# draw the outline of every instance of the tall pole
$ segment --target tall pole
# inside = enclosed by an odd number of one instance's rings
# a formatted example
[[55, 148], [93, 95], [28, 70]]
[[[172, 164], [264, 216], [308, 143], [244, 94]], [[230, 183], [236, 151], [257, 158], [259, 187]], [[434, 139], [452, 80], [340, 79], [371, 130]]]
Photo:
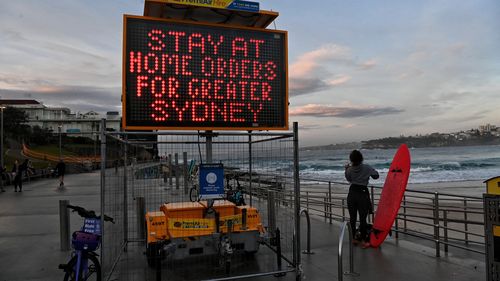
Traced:
[[60, 157], [62, 157], [61, 148], [61, 126], [63, 125], [59, 125], [58, 127], [59, 139], [59, 159], [63, 159]]
[[296, 264], [295, 265], [297, 270], [296, 275], [296, 280], [301, 280], [302, 276], [301, 266], [300, 233], [300, 188], [299, 165], [299, 144], [298, 127], [298, 123], [294, 121], [293, 126], [293, 144], [294, 172], [294, 179], [295, 213], [295, 246], [296, 252], [294, 253], [295, 257]]
[[0, 176], [0, 185], [1, 191], [4, 191], [4, 185], [3, 176], [5, 171], [3, 171], [4, 167], [4, 149], [3, 124], [3, 112], [5, 108], [6, 107], [2, 106], [0, 108], [1, 113], [0, 130], [0, 151], [1, 155], [0, 156], [0, 160], [1, 170], [2, 172]]

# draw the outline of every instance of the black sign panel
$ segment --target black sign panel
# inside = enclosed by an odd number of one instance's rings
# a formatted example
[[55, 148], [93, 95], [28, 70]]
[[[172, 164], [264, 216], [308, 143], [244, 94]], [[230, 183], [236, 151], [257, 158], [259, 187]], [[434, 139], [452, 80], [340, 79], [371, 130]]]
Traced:
[[206, 130], [219, 129], [256, 130], [288, 129], [287, 49], [287, 32], [229, 27], [217, 25], [208, 25], [126, 16], [124, 24], [125, 39], [124, 46], [124, 89], [123, 95], [124, 129], [189, 129]]

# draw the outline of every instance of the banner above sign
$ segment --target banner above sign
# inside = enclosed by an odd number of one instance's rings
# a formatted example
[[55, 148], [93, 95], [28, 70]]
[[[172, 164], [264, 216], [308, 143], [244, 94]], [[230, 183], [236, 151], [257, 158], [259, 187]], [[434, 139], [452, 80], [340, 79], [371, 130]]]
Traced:
[[254, 12], [259, 12], [260, 7], [258, 2], [245, 1], [239, 0], [162, 0], [162, 2], [175, 4], [179, 4], [204, 7], [213, 8], [229, 9], [234, 10]]

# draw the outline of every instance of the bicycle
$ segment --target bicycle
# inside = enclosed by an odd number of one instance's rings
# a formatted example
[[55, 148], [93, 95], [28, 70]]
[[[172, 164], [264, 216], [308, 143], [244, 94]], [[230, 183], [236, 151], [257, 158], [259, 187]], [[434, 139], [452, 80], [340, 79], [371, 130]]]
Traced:
[[[225, 199], [233, 203], [237, 206], [242, 206], [246, 205], [244, 198], [244, 192], [242, 187], [239, 181], [240, 176], [243, 176], [247, 173], [229, 173], [225, 176], [226, 180], [226, 184]], [[233, 185], [231, 184], [231, 180], [235, 181], [236, 183], [236, 189], [233, 189]]]
[[[90, 280], [101, 281], [101, 268], [96, 251], [99, 247], [101, 243], [101, 216], [97, 216], [94, 211], [85, 209], [79, 206], [68, 205], [67, 208], [72, 210], [72, 212], [77, 212], [79, 216], [84, 217], [84, 223], [81, 230], [73, 232], [72, 237], [72, 247], [74, 250], [71, 258], [67, 264], [60, 264], [59, 268], [65, 271], [64, 281], [83, 281]], [[113, 218], [104, 215], [104, 220], [112, 222], [114, 224]]]
[[200, 201], [199, 194], [199, 185], [198, 181], [199, 175], [199, 168], [195, 163], [194, 161], [191, 161], [188, 173], [189, 174], [188, 181], [192, 186], [189, 192], [189, 198], [191, 202], [195, 202]]

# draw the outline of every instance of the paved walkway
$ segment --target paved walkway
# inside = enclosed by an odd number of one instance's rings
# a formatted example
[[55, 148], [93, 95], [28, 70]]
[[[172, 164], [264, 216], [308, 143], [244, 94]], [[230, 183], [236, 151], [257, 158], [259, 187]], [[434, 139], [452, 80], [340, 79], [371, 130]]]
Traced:
[[[59, 200], [69, 200], [72, 204], [81, 205], [90, 209], [99, 210], [99, 173], [68, 175], [66, 179], [66, 189], [59, 192], [57, 179], [45, 179], [25, 184], [22, 193], [14, 193], [12, 185], [6, 187], [7, 192], [0, 194], [0, 281], [62, 280], [63, 274], [57, 268], [58, 264], [66, 262], [71, 252], [59, 251]], [[407, 281], [434, 280], [478, 281], [485, 280], [484, 256], [453, 249], [451, 254], [438, 258], [433, 257], [435, 252], [431, 244], [423, 245], [418, 241], [402, 238], [398, 240], [390, 237], [381, 249], [354, 249], [355, 271], [361, 274], [357, 277], [344, 276], [344, 280], [365, 280], [374, 281], [403, 280]], [[340, 227], [338, 223], [329, 225], [318, 219], [312, 219], [313, 230], [312, 249], [315, 255], [303, 255], [302, 259], [306, 280], [338, 280], [337, 271], [337, 244]], [[71, 215], [71, 230], [77, 229], [82, 224], [78, 215]], [[281, 278], [268, 277], [249, 280], [295, 280], [290, 273], [287, 277]], [[345, 243], [345, 252], [344, 269], [348, 270], [348, 249]], [[119, 278], [119, 280], [140, 280], [133, 278]], [[305, 245], [305, 228], [302, 237]], [[144, 256], [136, 257], [144, 262]]]

